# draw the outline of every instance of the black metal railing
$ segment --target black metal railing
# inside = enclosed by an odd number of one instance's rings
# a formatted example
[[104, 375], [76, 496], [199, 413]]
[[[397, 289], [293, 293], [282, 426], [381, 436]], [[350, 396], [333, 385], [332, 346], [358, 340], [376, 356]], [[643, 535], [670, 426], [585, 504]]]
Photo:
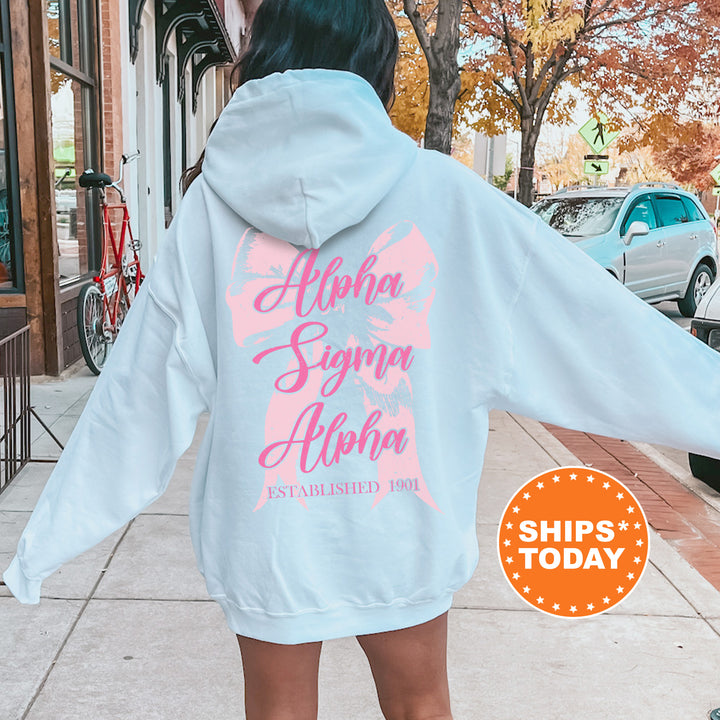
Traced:
[[9, 482], [30, 459], [30, 418], [29, 325], [26, 325], [0, 341], [0, 370], [3, 380], [3, 433], [0, 439], [0, 492], [5, 489]]
[[30, 401], [30, 328], [27, 324], [0, 341], [0, 372], [3, 384], [3, 414], [2, 435], [0, 439], [0, 494], [4, 490], [19, 471], [29, 462], [57, 462], [53, 459], [37, 459], [31, 457], [31, 415], [36, 418], [62, 450], [63, 445], [36, 412]]

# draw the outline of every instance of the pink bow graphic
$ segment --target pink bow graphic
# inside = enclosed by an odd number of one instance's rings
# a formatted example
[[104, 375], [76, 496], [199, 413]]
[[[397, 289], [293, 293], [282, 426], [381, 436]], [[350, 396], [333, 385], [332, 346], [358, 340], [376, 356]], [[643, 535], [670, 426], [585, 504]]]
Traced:
[[[371, 442], [343, 429], [330, 464], [343, 457], [338, 448], [354, 439], [361, 452], [368, 448], [378, 467], [378, 487], [372, 508], [391, 490], [391, 481], [405, 477], [416, 481], [416, 496], [440, 512], [424, 481], [417, 453], [412, 402], [412, 385], [407, 371], [412, 363], [414, 349], [431, 347], [427, 318], [436, 291], [431, 284], [437, 274], [437, 263], [430, 247], [413, 222], [405, 221], [390, 227], [375, 240], [359, 270], [343, 268], [343, 258], [334, 258], [324, 266], [317, 264], [318, 250], [302, 250], [251, 227], [240, 238], [233, 259], [231, 281], [226, 290], [226, 301], [231, 310], [234, 339], [238, 346], [247, 347], [273, 339], [272, 347], [254, 356], [255, 364], [279, 350], [293, 350], [285, 372], [278, 379], [265, 416], [265, 449], [259, 461], [265, 468], [265, 482], [255, 511], [269, 499], [269, 489], [280, 479], [285, 486], [298, 485], [297, 468], [309, 473], [307, 448], [299, 442], [285, 442], [299, 431], [319, 443], [322, 431], [338, 430], [346, 414], [340, 413], [327, 428], [320, 424], [321, 401], [337, 391], [345, 380], [361, 387]], [[347, 328], [338, 343], [346, 355], [337, 350], [335, 357], [352, 359], [352, 368], [329, 365], [332, 338], [337, 336], [340, 328]], [[352, 333], [346, 330], [351, 321], [337, 315], [363, 306], [364, 323]], [[315, 297], [306, 290], [313, 285], [323, 285]], [[281, 332], [289, 344], [277, 345], [274, 341]], [[384, 442], [378, 454], [376, 439], [382, 437]], [[374, 276], [375, 282], [362, 274], [363, 269]], [[356, 277], [355, 285], [348, 287], [352, 274]], [[297, 498], [307, 510], [304, 497]]]

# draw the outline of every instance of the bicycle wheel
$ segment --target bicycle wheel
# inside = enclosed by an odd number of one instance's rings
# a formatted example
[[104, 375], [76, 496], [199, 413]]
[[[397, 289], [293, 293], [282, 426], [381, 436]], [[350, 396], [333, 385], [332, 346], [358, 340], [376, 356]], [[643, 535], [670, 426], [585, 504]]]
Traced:
[[104, 310], [103, 303], [103, 296], [98, 286], [94, 283], [88, 283], [82, 287], [78, 295], [77, 314], [77, 325], [80, 344], [83, 356], [88, 366], [94, 374], [99, 375], [109, 353], [109, 345], [103, 333]]

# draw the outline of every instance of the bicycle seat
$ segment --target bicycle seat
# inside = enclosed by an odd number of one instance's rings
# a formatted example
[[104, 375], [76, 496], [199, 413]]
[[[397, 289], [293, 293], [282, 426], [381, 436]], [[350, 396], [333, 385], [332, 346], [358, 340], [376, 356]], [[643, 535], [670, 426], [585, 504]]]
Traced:
[[91, 187], [98, 188], [111, 185], [113, 181], [109, 174], [94, 172], [90, 170], [87, 170], [79, 176], [79, 185], [84, 188], [89, 188]]

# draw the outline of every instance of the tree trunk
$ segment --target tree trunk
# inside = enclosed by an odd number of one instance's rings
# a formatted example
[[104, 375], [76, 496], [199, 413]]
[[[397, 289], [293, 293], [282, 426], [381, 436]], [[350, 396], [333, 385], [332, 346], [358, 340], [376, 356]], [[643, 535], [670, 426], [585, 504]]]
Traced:
[[430, 93], [424, 140], [424, 148], [437, 150], [450, 155], [451, 149], [454, 113], [456, 101], [461, 85], [458, 65], [453, 67], [448, 64], [441, 63], [435, 71], [430, 73]]
[[518, 173], [517, 200], [528, 208], [534, 201], [534, 177], [535, 155], [536, 146], [539, 134], [539, 125], [534, 124], [532, 115], [523, 115], [521, 119], [521, 141], [520, 166]]
[[428, 32], [426, 22], [422, 17], [417, 6], [417, 0], [403, 0], [404, 10], [410, 20], [427, 61], [429, 72], [430, 95], [423, 147], [450, 154], [455, 106], [461, 86], [460, 71], [457, 61], [460, 41], [460, 22], [462, 7], [462, 0], [439, 0], [435, 9], [437, 16], [435, 31], [431, 36]]

